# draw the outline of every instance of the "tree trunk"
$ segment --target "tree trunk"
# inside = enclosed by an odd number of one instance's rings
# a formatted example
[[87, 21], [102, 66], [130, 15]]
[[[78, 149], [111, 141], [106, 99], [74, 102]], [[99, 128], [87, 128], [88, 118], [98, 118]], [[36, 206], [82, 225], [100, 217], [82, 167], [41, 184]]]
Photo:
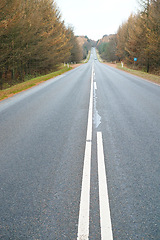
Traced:
[[149, 62], [149, 58], [147, 61], [147, 74], [149, 71], [150, 66]]
[[14, 67], [11, 71], [12, 75], [11, 80], [11, 85], [13, 85], [13, 81], [15, 80], [15, 70]]
[[2, 79], [3, 74], [4, 73], [0, 72], [0, 88], [2, 91], [3, 87], [3, 77]]

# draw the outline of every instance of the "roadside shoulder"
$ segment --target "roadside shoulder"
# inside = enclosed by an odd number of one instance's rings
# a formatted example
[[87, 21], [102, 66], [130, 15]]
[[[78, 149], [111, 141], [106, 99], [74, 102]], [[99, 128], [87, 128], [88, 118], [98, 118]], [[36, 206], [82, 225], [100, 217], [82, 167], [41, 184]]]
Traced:
[[105, 64], [111, 67], [116, 68], [119, 70], [126, 72], [132, 75], [137, 76], [145, 80], [156, 84], [160, 86], [160, 76], [153, 74], [148, 73], [141, 71], [135, 70], [128, 68], [125, 66], [122, 68], [120, 64], [115, 63], [111, 63], [103, 62]]

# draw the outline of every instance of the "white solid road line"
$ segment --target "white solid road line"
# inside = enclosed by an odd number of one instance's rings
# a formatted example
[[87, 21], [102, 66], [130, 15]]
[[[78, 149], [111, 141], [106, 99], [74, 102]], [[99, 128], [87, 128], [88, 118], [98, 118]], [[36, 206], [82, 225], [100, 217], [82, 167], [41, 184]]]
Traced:
[[[78, 231], [77, 240], [88, 240], [89, 238], [89, 223], [90, 201], [90, 185], [91, 165], [91, 161], [92, 139], [92, 127], [93, 105], [93, 90], [94, 68], [94, 64], [92, 67], [91, 85], [90, 94], [90, 99], [88, 117], [88, 121], [86, 141], [83, 170], [82, 183], [81, 193], [80, 206], [79, 214]], [[100, 214], [101, 236], [101, 240], [113, 240], [112, 228], [111, 223], [109, 204], [107, 185], [104, 158], [104, 156], [102, 134], [101, 132], [97, 132], [97, 146], [98, 168], [99, 191]], [[95, 81], [94, 84], [94, 89], [98, 88], [97, 87]]]
[[98, 163], [98, 170], [99, 188], [99, 194], [100, 212], [100, 216], [101, 234], [101, 239], [104, 240], [113, 240], [113, 236], [112, 229], [110, 213], [109, 202], [108, 193], [107, 182], [105, 165], [104, 158], [103, 141], [101, 132], [97, 132], [97, 145]]
[[84, 160], [83, 174], [82, 181], [81, 195], [80, 206], [79, 214], [78, 233], [77, 240], [88, 240], [89, 238], [89, 220], [90, 200], [90, 182], [91, 162], [91, 156], [92, 136], [92, 125], [93, 105], [93, 86], [94, 70], [94, 66], [92, 66], [91, 86], [90, 95], [90, 100], [88, 118], [88, 123], [86, 141], [85, 151]]

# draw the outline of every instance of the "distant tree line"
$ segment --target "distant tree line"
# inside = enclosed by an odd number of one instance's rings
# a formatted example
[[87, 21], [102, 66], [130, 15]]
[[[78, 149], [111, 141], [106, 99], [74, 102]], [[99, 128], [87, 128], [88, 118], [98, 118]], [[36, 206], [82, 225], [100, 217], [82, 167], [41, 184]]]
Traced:
[[76, 62], [81, 60], [80, 49], [72, 28], [66, 27], [63, 21], [61, 21], [61, 15], [54, 0], [1, 0], [0, 3], [0, 88], [2, 89], [4, 83], [11, 85], [18, 81], [23, 81], [26, 75], [40, 74], [44, 74], [49, 72], [55, 70], [60, 63], [71, 61]]
[[113, 62], [111, 61], [116, 61], [118, 60], [117, 53], [117, 40], [116, 35], [113, 35], [111, 39], [107, 42], [103, 42], [97, 45], [98, 50], [102, 58], [110, 62], [110, 61]]
[[103, 43], [97, 47], [102, 57], [108, 61], [123, 61], [127, 64], [133, 65], [134, 61], [134, 58], [138, 58], [137, 59], [136, 65], [141, 68], [142, 68], [147, 72], [155, 72], [160, 73], [160, 0], [140, 0], [141, 6], [141, 10], [136, 14], [131, 14], [127, 21], [120, 26], [117, 33], [113, 39], [108, 43]]
[[89, 52], [91, 49], [91, 47], [96, 47], [96, 41], [89, 39], [86, 35], [85, 37], [87, 41], [83, 44], [83, 59], [87, 58], [87, 56]]

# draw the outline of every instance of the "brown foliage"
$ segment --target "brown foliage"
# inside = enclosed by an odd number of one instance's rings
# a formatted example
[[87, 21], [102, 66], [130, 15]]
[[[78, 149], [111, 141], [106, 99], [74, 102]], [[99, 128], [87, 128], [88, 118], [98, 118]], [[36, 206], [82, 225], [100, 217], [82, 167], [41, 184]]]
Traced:
[[152, 71], [159, 71], [160, 67], [160, 54], [159, 56], [160, 50], [160, 0], [154, 0], [150, 1], [148, 0], [141, 0], [142, 10], [137, 14], [130, 16], [127, 22], [123, 23], [119, 28], [117, 35], [117, 54], [119, 58], [129, 64], [134, 64], [134, 57], [138, 58], [137, 65], [145, 69], [147, 72]]
[[4, 81], [11, 81], [8, 83], [13, 85], [14, 81], [23, 80], [25, 75], [35, 73], [37, 74], [46, 73], [54, 69], [61, 63], [69, 60], [71, 54], [71, 50], [75, 41], [71, 41], [71, 35], [69, 29], [67, 29], [61, 19], [60, 13], [54, 1], [50, 0], [1, 0], [0, 3], [0, 76], [1, 76], [0, 80], [1, 88]]

